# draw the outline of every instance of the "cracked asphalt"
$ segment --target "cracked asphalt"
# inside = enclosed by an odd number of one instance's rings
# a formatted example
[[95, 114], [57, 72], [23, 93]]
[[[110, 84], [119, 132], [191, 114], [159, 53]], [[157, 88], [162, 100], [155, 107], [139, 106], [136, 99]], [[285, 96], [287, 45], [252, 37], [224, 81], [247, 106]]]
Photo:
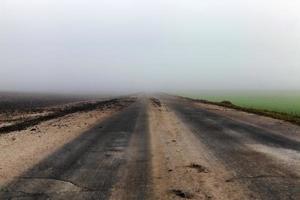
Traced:
[[[294, 154], [299, 155], [300, 149], [300, 142], [292, 140], [284, 135], [284, 133], [274, 133], [265, 129], [256, 127], [242, 122], [221, 116], [196, 106], [188, 101], [169, 98], [166, 102], [169, 106], [183, 122], [189, 126], [193, 133], [200, 141], [206, 145], [215, 158], [220, 160], [225, 167], [233, 171], [233, 177], [226, 180], [226, 184], [236, 181], [250, 189], [254, 193], [248, 198], [259, 199], [276, 199], [280, 200], [287, 199], [300, 199], [300, 177], [295, 166], [290, 166], [291, 163], [281, 162], [273, 157], [259, 150], [259, 147], [263, 149], [270, 149], [276, 151], [291, 152], [293, 153], [283, 155], [292, 161], [296, 159], [299, 164], [299, 157], [294, 158]], [[300, 167], [298, 164], [296, 167]]]
[[[284, 133], [277, 133], [214, 113], [199, 107], [189, 101], [180, 98], [163, 95], [155, 98], [148, 98], [142, 97], [127, 107], [104, 120], [65, 145], [0, 190], [0, 199], [118, 199], [180, 199], [185, 198], [187, 193], [191, 199], [268, 199], [273, 200], [300, 199], [299, 155], [300, 147], [299, 141], [286, 137]], [[234, 192], [244, 190], [237, 198]]]
[[[124, 174], [130, 174], [126, 176], [128, 190], [125, 195], [127, 199], [139, 199], [147, 198], [148, 177], [146, 171], [149, 161], [149, 150], [147, 142], [148, 129], [147, 124], [146, 105], [141, 101], [135, 103], [121, 112], [116, 114], [84, 133], [79, 137], [69, 143], [31, 169], [21, 177], [7, 186], [0, 194], [0, 199], [108, 199], [111, 194], [111, 190], [116, 182], [121, 179]], [[129, 160], [131, 161], [130, 168], [126, 168]], [[136, 139], [137, 146], [129, 145], [135, 142]], [[124, 173], [117, 173], [122, 170]], [[134, 149], [134, 153], [130, 152]]]

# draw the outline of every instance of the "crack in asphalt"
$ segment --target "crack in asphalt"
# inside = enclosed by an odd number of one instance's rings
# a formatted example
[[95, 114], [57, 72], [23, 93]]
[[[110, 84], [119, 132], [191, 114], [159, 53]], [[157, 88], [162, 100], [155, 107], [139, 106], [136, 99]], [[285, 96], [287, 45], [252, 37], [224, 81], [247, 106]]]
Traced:
[[46, 177], [47, 178], [43, 177], [21, 177], [18, 179], [35, 180], [45, 180], [43, 181], [51, 180], [65, 183], [70, 184], [78, 188], [82, 189], [82, 191], [94, 191], [94, 190], [87, 187], [82, 186], [72, 181], [63, 179], [56, 178]]
[[232, 182], [236, 180], [245, 179], [254, 179], [269, 178], [275, 178], [290, 179], [300, 179], [300, 177], [292, 177], [277, 175], [259, 175], [255, 176], [244, 176], [234, 177], [226, 180], [225, 182]]
[[[129, 163], [130, 168], [126, 177], [124, 188], [124, 192], [133, 199], [144, 199], [148, 193], [150, 181], [148, 171], [150, 158], [148, 154], [148, 123], [146, 103], [140, 101], [132, 104], [122, 111], [113, 115], [100, 123], [102, 130], [98, 130], [99, 124], [86, 131], [78, 137], [68, 143], [34, 166], [23, 174], [4, 186], [7, 189], [0, 192], [0, 199], [11, 199], [18, 198], [39, 199], [59, 198], [68, 199], [108, 199], [115, 185], [121, 179], [119, 172], [127, 166], [126, 163]], [[129, 149], [135, 153], [128, 155]], [[133, 138], [135, 142], [129, 143]]]
[[[152, 178], [151, 154], [149, 146], [149, 131], [147, 103], [138, 103], [100, 123], [101, 131], [98, 125], [87, 131], [79, 137], [64, 146], [39, 163], [12, 182], [6, 185], [7, 189], [0, 192], [0, 199], [12, 199], [16, 198], [37, 199], [61, 198], [66, 199], [109, 199], [112, 194], [117, 195], [123, 199], [149, 199], [157, 191], [152, 191]], [[174, 110], [179, 119], [188, 126], [190, 130], [226, 168], [232, 174], [220, 179], [230, 184], [223, 184], [231, 187], [236, 185], [229, 183], [245, 184], [249, 190], [262, 199], [297, 199], [300, 177], [288, 168], [275, 162], [263, 153], [254, 151], [245, 144], [245, 139], [249, 138], [262, 145], [280, 147], [287, 149], [299, 150], [298, 142], [291, 143], [284, 135], [280, 136], [270, 134], [267, 130], [255, 128], [208, 112], [190, 105], [174, 101], [176, 103], [168, 102], [169, 108]], [[189, 172], [195, 170], [200, 173], [210, 173], [214, 170], [193, 162], [188, 165], [180, 165], [173, 168], [185, 167], [192, 168], [192, 170], [184, 170]], [[189, 193], [179, 188], [176, 188], [170, 191], [178, 197], [186, 198], [196, 196], [197, 192]], [[154, 106], [161, 107], [161, 102], [156, 99], [151, 99]], [[170, 140], [171, 145], [178, 145], [179, 140]], [[210, 195], [203, 191], [206, 199], [211, 199]], [[182, 152], [177, 148], [176, 151]]]
[[[222, 162], [224, 166], [238, 176], [227, 180], [226, 182], [231, 182], [235, 180], [240, 180], [239, 184], [245, 184], [249, 190], [262, 199], [286, 199], [288, 195], [294, 195], [299, 196], [299, 178], [296, 171], [285, 165], [277, 162], [266, 154], [254, 150], [245, 144], [246, 139], [252, 139], [252, 142], [263, 145], [267, 147], [280, 147], [286, 149], [299, 151], [299, 142], [293, 141], [284, 135], [276, 135], [271, 133], [266, 129], [254, 127], [238, 121], [227, 119], [227, 118], [210, 112], [196, 106], [188, 102], [169, 98], [165, 102], [175, 113], [190, 129], [207, 148]], [[237, 134], [232, 134], [227, 130], [234, 130]], [[260, 181], [247, 181], [247, 180], [263, 179]], [[242, 176], [245, 174], [250, 176]]]

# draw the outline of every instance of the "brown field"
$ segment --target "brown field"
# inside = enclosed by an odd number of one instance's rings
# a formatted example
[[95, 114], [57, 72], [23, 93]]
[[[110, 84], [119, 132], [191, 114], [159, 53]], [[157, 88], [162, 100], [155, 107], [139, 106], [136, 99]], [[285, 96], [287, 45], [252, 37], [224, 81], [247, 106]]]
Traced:
[[77, 104], [80, 104], [88, 102], [93, 102], [105, 99], [106, 98], [94, 97], [90, 97], [65, 95], [49, 94], [23, 93], [1, 92], [0, 95], [0, 127], [6, 126], [25, 121], [30, 119], [34, 119], [42, 116], [46, 116], [53, 113], [57, 112], [67, 107], [73, 106]]

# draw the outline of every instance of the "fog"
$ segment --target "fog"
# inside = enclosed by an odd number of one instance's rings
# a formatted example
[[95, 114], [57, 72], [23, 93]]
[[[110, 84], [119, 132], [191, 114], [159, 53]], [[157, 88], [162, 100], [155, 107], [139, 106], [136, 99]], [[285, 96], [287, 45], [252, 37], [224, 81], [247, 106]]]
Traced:
[[40, 91], [63, 92], [115, 92], [160, 91], [212, 90], [300, 89], [300, 2], [295, 0], [154, 0], [148, 1], [129, 0], [0, 0], [0, 91]]

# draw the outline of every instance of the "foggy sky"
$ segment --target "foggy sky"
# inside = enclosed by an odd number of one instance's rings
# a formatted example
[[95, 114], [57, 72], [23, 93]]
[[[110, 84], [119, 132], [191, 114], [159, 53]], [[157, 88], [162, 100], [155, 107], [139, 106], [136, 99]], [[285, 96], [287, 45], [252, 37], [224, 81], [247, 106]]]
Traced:
[[163, 90], [161, 91], [217, 89], [300, 89], [300, 1], [294, 0], [158, 0], [145, 1], [134, 0], [0, 0], [0, 90], [25, 91], [38, 91], [81, 92]]

